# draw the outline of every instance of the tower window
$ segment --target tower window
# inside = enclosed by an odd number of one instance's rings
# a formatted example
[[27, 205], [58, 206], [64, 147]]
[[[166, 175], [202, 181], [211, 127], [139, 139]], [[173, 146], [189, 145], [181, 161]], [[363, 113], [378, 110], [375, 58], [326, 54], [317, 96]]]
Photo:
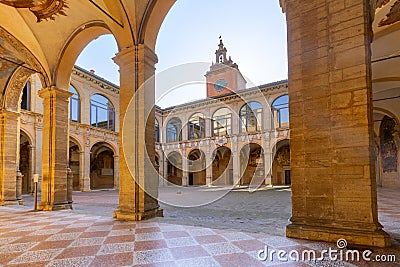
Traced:
[[223, 59], [224, 59], [222, 54], [221, 56], [220, 54], [219, 59], [219, 63], [223, 63]]

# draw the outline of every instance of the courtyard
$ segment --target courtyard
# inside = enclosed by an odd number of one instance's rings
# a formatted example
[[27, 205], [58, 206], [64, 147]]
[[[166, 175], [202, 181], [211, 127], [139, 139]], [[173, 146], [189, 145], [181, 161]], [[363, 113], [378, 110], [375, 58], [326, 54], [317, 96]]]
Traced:
[[[242, 188], [229, 191], [222, 187], [199, 187], [181, 188], [161, 187], [159, 195], [161, 205], [164, 210], [164, 217], [141, 222], [122, 222], [114, 220], [112, 216], [118, 202], [118, 190], [104, 190], [88, 192], [74, 192], [74, 210], [66, 210], [55, 212], [33, 212], [33, 196], [24, 196], [25, 205], [0, 207], [0, 266], [231, 266], [388, 266], [400, 266], [400, 215], [399, 211], [400, 193], [397, 189], [378, 189], [379, 218], [385, 229], [392, 237], [392, 247], [385, 249], [372, 249], [375, 255], [396, 255], [396, 262], [383, 263], [359, 261], [332, 261], [328, 258], [323, 261], [285, 262], [274, 260], [261, 261], [257, 259], [258, 251], [267, 246], [271, 249], [290, 251], [295, 250], [303, 251], [309, 249], [321, 251], [330, 247], [336, 248], [336, 244], [286, 238], [284, 234], [291, 212], [291, 193], [289, 187], [261, 188], [257, 190]], [[187, 195], [205, 205], [181, 208], [170, 204], [177, 203]], [[216, 200], [209, 203], [210, 198]]]

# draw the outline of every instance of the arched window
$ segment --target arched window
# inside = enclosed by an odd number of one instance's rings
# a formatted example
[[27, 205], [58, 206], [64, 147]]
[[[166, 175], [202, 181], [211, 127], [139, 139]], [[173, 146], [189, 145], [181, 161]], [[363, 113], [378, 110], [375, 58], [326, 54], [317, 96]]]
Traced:
[[80, 122], [80, 97], [78, 93], [75, 88], [71, 85], [70, 86], [70, 92], [74, 94], [70, 97], [70, 120], [76, 122]]
[[228, 108], [219, 108], [214, 114], [212, 118], [213, 136], [222, 136], [231, 134], [231, 128], [232, 114], [230, 109]]
[[96, 94], [91, 97], [91, 111], [90, 115], [91, 119], [91, 125], [95, 127], [101, 128], [109, 130], [114, 130], [115, 128], [114, 122], [115, 120], [114, 108], [111, 102], [105, 97], [101, 95], [97, 94]]
[[21, 104], [20, 108], [24, 110], [28, 110], [28, 111], [32, 108], [30, 107], [31, 93], [31, 85], [29, 81], [27, 81], [23, 89], [22, 95]]
[[181, 141], [181, 136], [182, 138], [181, 132], [182, 124], [179, 118], [173, 118], [168, 122], [167, 127], [167, 142], [172, 142]]
[[201, 113], [194, 113], [190, 118], [188, 122], [188, 138], [189, 140], [196, 139], [204, 138], [205, 136], [205, 122], [204, 115]]
[[155, 142], [159, 142], [160, 140], [160, 133], [159, 124], [156, 118], [155, 123]]
[[273, 102], [272, 107], [272, 114], [273, 118], [274, 128], [284, 128], [289, 127], [289, 110], [288, 95], [284, 95], [279, 97]]
[[261, 104], [257, 102], [249, 102], [244, 105], [240, 110], [240, 115], [241, 129], [240, 127], [241, 132], [251, 132], [258, 131], [262, 129], [262, 115], [263, 109]]

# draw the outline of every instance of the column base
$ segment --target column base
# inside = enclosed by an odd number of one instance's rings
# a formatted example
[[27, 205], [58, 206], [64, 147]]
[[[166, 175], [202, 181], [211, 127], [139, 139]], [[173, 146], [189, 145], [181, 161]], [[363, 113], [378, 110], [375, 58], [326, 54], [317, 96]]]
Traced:
[[55, 204], [51, 204], [45, 203], [47, 204], [40, 203], [38, 206], [38, 210], [41, 211], [53, 211], [60, 210], [73, 209], [72, 207], [72, 203], [67, 203]]
[[0, 200], [0, 206], [15, 205], [19, 205], [19, 201], [16, 199], [12, 199], [14, 200]]
[[294, 223], [287, 225], [286, 230], [286, 236], [290, 238], [295, 238], [302, 239], [319, 241], [332, 242], [336, 243], [340, 239], [345, 239], [350, 247], [390, 247], [391, 243], [390, 235], [381, 229], [364, 229], [366, 230], [354, 229], [355, 230], [344, 228], [332, 227], [324, 225], [319, 226], [313, 225], [308, 225], [292, 224]]
[[143, 212], [137, 212], [137, 213], [131, 210], [123, 210], [119, 209], [115, 211], [113, 217], [117, 219], [117, 220], [130, 221], [139, 221], [146, 220], [157, 217], [163, 217], [163, 210], [158, 208], [150, 210]]

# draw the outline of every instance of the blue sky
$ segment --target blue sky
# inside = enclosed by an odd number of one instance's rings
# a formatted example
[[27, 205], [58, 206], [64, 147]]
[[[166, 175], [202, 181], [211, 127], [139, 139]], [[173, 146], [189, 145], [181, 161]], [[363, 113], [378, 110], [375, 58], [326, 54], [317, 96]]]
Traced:
[[[157, 39], [156, 52], [160, 61], [156, 66], [156, 74], [167, 72], [169, 68], [187, 63], [200, 62], [209, 64], [216, 59], [214, 54], [219, 42], [218, 37], [221, 35], [230, 56], [238, 65], [242, 73], [249, 81], [249, 85], [259, 85], [287, 78], [287, 61], [286, 28], [285, 16], [281, 11], [278, 0], [182, 0], [178, 0], [167, 15], [161, 28]], [[88, 45], [78, 59], [77, 65], [89, 69], [94, 69], [97, 75], [104, 77], [114, 83], [119, 84], [118, 66], [114, 64], [111, 59], [117, 52], [116, 44], [112, 36], [108, 35], [99, 38]], [[163, 107], [181, 103], [205, 97], [205, 79], [200, 84], [180, 87], [157, 103]], [[156, 99], [160, 96], [157, 89], [162, 81], [158, 80], [156, 75]]]

